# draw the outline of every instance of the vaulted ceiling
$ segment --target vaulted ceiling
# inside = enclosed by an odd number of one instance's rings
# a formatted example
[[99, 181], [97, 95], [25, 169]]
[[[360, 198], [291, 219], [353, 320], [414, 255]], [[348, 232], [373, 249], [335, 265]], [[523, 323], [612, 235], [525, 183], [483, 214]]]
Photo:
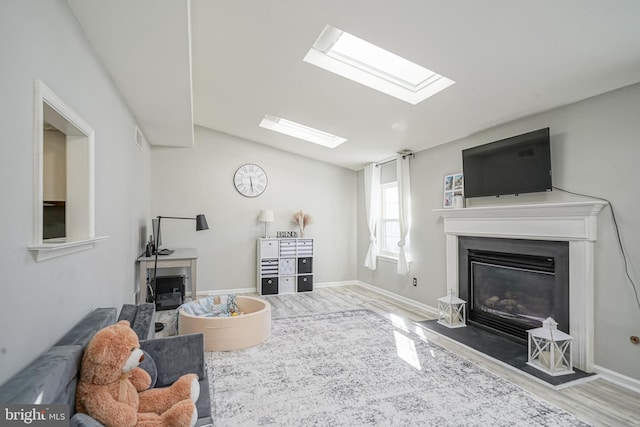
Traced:
[[[640, 2], [636, 0], [536, 0], [471, 0], [449, 1], [419, 0], [327, 0], [319, 2], [288, 0], [67, 0], [88, 38], [132, 110], [149, 142], [156, 145], [192, 146], [194, 124], [356, 170], [369, 162], [384, 159], [405, 148], [417, 151], [459, 139], [508, 121], [575, 102], [640, 81]], [[303, 58], [327, 23], [455, 80], [456, 84], [415, 106], [303, 62]], [[273, 114], [349, 139], [333, 150], [257, 127], [265, 114]]]

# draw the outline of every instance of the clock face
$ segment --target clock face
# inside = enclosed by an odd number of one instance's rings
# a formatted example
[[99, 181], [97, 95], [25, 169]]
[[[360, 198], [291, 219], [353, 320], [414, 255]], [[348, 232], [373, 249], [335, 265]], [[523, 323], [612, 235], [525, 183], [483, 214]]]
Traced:
[[266, 174], [262, 168], [254, 164], [246, 164], [237, 169], [234, 176], [234, 183], [235, 187], [239, 193], [247, 197], [257, 197], [265, 191], [268, 181]]

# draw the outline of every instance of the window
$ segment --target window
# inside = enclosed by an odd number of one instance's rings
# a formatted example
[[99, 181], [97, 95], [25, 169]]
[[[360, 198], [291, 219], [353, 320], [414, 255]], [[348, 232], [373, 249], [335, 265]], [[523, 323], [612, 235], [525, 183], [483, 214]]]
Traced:
[[34, 199], [34, 234], [33, 243], [29, 248], [37, 262], [43, 260], [76, 252], [94, 247], [96, 241], [106, 237], [95, 237], [94, 222], [94, 130], [62, 100], [41, 81], [35, 80], [35, 159], [36, 177]]
[[399, 251], [398, 243], [400, 239], [399, 210], [398, 187], [396, 182], [391, 182], [381, 185], [381, 210], [380, 233], [379, 237], [380, 245], [380, 255], [397, 258]]

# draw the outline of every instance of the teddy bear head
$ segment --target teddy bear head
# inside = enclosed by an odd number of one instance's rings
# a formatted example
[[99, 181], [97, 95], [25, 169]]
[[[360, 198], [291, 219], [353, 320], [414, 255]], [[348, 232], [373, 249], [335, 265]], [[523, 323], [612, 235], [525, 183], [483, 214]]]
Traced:
[[96, 333], [85, 349], [82, 362], [81, 380], [92, 384], [101, 385], [109, 384], [118, 380], [123, 372], [127, 372], [138, 366], [144, 357], [139, 347], [139, 341], [137, 335], [130, 326], [129, 321], [123, 320], [115, 324], [104, 328]]

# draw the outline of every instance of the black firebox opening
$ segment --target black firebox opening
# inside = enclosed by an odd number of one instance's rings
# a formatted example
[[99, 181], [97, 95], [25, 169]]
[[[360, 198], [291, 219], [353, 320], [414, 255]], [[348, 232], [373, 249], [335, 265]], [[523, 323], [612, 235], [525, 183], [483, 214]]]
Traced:
[[568, 242], [532, 241], [528, 240], [461, 237], [459, 241], [459, 259], [460, 297], [468, 302], [468, 322], [497, 332], [517, 341], [527, 341], [527, 330], [541, 326], [541, 322], [548, 317], [552, 317], [559, 323], [559, 329], [568, 332], [569, 322]]

